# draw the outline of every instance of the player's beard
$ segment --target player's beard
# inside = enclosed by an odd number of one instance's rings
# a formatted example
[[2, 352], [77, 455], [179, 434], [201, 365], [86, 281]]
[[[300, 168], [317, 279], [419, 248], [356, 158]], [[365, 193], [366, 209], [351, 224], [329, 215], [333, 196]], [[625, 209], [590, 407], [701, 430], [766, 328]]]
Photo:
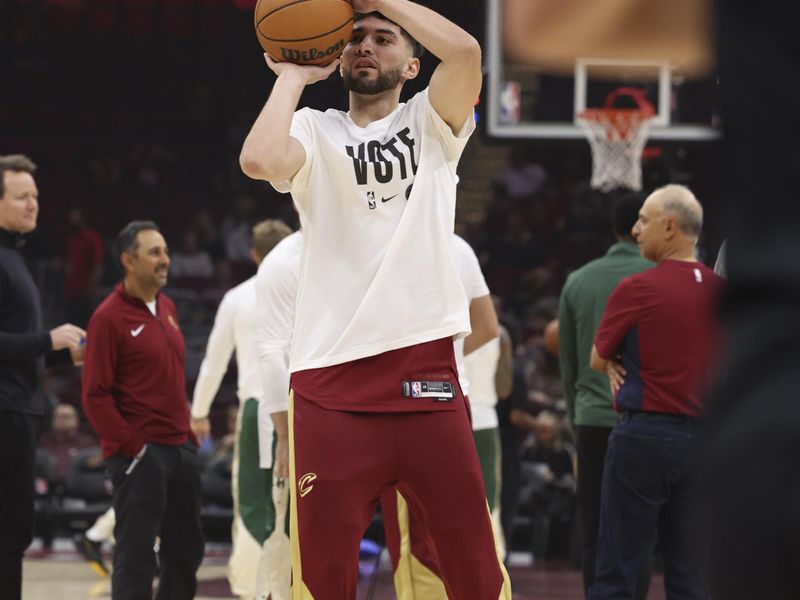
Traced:
[[402, 66], [398, 66], [395, 70], [388, 72], [381, 72], [376, 79], [372, 80], [358, 77], [353, 77], [351, 71], [345, 72], [343, 78], [346, 89], [353, 92], [366, 95], [376, 95], [388, 90], [395, 88], [401, 80]]

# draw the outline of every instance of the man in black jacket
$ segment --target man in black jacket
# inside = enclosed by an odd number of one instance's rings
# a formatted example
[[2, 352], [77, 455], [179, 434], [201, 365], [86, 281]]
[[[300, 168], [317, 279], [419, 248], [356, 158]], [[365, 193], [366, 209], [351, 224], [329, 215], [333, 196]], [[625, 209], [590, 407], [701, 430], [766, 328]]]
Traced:
[[38, 191], [33, 175], [37, 167], [29, 158], [19, 155], [0, 156], [0, 598], [14, 600], [21, 599], [21, 570], [23, 553], [31, 541], [33, 525], [33, 489], [35, 444], [41, 417], [32, 406], [32, 398], [37, 394], [44, 366], [44, 355], [53, 351], [68, 349], [75, 364], [82, 360], [84, 331], [72, 324], [65, 324], [48, 332], [42, 330], [42, 316], [38, 290], [18, 251], [22, 244], [22, 235], [35, 230], [38, 211]]

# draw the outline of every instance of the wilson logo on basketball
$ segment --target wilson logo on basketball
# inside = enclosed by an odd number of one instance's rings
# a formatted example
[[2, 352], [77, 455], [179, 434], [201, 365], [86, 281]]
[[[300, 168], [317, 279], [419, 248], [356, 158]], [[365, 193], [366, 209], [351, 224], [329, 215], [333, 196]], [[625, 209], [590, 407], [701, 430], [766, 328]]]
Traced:
[[290, 48], [280, 47], [281, 55], [284, 60], [296, 63], [306, 63], [313, 62], [321, 58], [338, 54], [344, 47], [345, 43], [344, 39], [340, 39], [337, 43], [325, 49], [318, 49], [312, 48], [308, 50], [299, 50]]
[[298, 481], [298, 493], [301, 498], [308, 494], [313, 488], [312, 482], [317, 478], [317, 475], [313, 473], [307, 473], [301, 477]]

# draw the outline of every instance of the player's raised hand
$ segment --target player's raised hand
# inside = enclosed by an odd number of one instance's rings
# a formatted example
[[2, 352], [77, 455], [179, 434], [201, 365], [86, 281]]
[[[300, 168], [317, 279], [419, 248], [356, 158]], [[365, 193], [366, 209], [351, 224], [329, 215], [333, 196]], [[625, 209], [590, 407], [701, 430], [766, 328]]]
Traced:
[[367, 13], [375, 11], [379, 11], [378, 5], [380, 0], [352, 0], [353, 10], [359, 13]]
[[278, 77], [284, 73], [291, 73], [297, 76], [303, 81], [306, 86], [328, 78], [337, 69], [341, 60], [337, 58], [327, 65], [323, 66], [309, 65], [300, 65], [288, 62], [279, 62], [267, 53], [263, 53], [268, 66]]

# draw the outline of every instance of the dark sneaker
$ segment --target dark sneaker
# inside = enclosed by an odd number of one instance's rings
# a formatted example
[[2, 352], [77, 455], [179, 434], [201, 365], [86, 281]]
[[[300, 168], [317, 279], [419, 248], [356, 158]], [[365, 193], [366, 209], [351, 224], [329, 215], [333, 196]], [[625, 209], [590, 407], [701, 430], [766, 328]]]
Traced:
[[101, 551], [101, 543], [94, 542], [82, 534], [76, 543], [78, 549], [93, 570], [101, 577], [108, 577], [109, 571], [105, 564]]

